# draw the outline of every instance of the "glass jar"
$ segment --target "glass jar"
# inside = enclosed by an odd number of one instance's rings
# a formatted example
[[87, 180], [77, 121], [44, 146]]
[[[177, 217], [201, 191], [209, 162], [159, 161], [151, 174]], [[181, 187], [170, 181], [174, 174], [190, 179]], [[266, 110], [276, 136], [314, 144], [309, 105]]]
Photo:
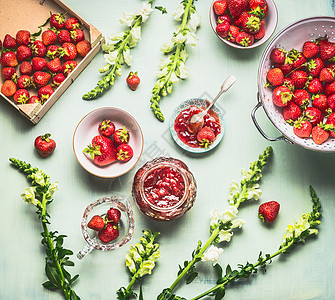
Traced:
[[136, 172], [132, 188], [132, 194], [135, 201], [141, 212], [153, 219], [166, 221], [175, 219], [181, 216], [192, 207], [196, 197], [196, 182], [193, 175], [189, 170], [186, 164], [179, 160], [172, 158], [160, 157], [146, 163]]

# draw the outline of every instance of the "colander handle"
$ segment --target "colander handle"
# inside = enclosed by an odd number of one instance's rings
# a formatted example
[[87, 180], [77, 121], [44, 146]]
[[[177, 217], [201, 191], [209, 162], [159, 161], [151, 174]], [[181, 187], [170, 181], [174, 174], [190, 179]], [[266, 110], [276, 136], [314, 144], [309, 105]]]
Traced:
[[270, 141], [274, 141], [283, 140], [288, 143], [293, 144], [293, 142], [289, 140], [284, 136], [283, 135], [276, 138], [272, 138], [266, 135], [262, 129], [261, 128], [257, 121], [255, 116], [257, 109], [261, 107], [262, 105], [259, 99], [259, 93], [257, 94], [258, 98], [258, 102], [251, 112], [251, 116], [254, 123], [256, 127], [262, 136], [266, 139]]

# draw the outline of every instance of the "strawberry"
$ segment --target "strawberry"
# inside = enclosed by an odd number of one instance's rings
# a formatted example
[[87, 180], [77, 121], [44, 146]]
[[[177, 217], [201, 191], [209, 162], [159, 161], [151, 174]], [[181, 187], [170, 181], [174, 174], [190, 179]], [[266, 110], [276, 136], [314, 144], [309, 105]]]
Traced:
[[306, 90], [302, 89], [298, 89], [293, 92], [293, 94], [292, 101], [296, 104], [301, 108], [304, 108], [308, 106], [310, 100], [310, 96], [309, 94]]
[[41, 57], [33, 57], [32, 62], [32, 66], [34, 71], [41, 71], [45, 69], [47, 65], [47, 63], [46, 59], [45, 59]]
[[329, 68], [323, 68], [320, 73], [319, 77], [320, 81], [325, 83], [329, 83], [333, 81], [334, 81], [335, 75], [333, 70]]
[[90, 154], [92, 159], [95, 164], [99, 166], [105, 166], [110, 164], [116, 161], [116, 151], [115, 147], [113, 143], [109, 138], [99, 135], [100, 136], [95, 136], [92, 140], [92, 141], [91, 145], [87, 145], [89, 146], [82, 151], [85, 153]]
[[289, 101], [291, 101], [293, 95], [290, 89], [284, 86], [280, 86], [275, 88], [272, 94], [272, 98], [273, 102], [276, 106], [281, 107], [286, 106]]
[[57, 87], [66, 79], [63, 73], [60, 73], [56, 75], [52, 78], [52, 85], [53, 87]]
[[232, 22], [232, 16], [231, 18], [230, 14], [226, 14], [218, 16], [217, 23], [223, 23], [223, 21], [227, 21], [231, 26]]
[[328, 138], [330, 134], [326, 131], [327, 127], [325, 124], [321, 124], [314, 126], [312, 130], [312, 138], [315, 143], [319, 145], [320, 145], [325, 142]]
[[216, 28], [216, 32], [220, 37], [224, 38], [228, 35], [230, 27], [230, 25], [228, 21], [224, 21], [221, 23], [217, 24]]
[[101, 135], [108, 137], [112, 136], [112, 135], [115, 131], [115, 127], [111, 120], [107, 119], [104, 119], [98, 126], [98, 130]]
[[312, 126], [310, 122], [306, 120], [300, 118], [294, 122], [293, 129], [294, 134], [301, 138], [306, 138], [310, 137], [312, 130]]
[[280, 48], [273, 48], [270, 54], [270, 61], [274, 64], [284, 64], [286, 56], [286, 51]]
[[17, 49], [16, 53], [17, 59], [18, 61], [22, 61], [29, 60], [31, 58], [32, 54], [32, 50], [28, 47], [24, 45], [20, 45]]
[[245, 11], [238, 17], [235, 17], [234, 20], [235, 25], [239, 27], [241, 27], [243, 22], [246, 17], [247, 17], [248, 13], [249, 12]]
[[229, 41], [233, 43], [237, 42], [236, 41], [236, 38], [240, 31], [239, 27], [232, 25], [230, 25], [228, 34], [226, 38]]
[[35, 85], [39, 88], [40, 87], [42, 87], [48, 84], [49, 80], [51, 79], [51, 75], [48, 73], [42, 71], [38, 71], [33, 74], [33, 81]]
[[214, 11], [217, 16], [223, 15], [226, 11], [228, 7], [228, 5], [227, 0], [219, 0], [214, 2], [213, 7]]
[[70, 32], [71, 40], [72, 42], [77, 43], [84, 40], [84, 32], [80, 29], [75, 29], [71, 31]]
[[74, 60], [76, 58], [77, 54], [76, 46], [72, 43], [68, 42], [66, 42], [62, 45], [63, 51], [63, 58], [66, 60]]
[[312, 106], [318, 109], [323, 113], [325, 114], [328, 108], [327, 97], [323, 94], [316, 94], [318, 95], [313, 95], [312, 100]]
[[61, 73], [62, 71], [62, 66], [60, 58], [54, 58], [54, 59], [48, 62], [46, 66], [47, 66], [48, 70], [52, 73]]
[[253, 15], [249, 13], [243, 18], [242, 25], [242, 29], [247, 33], [251, 34], [255, 34], [260, 30], [261, 22], [260, 24], [260, 19], [254, 15]]
[[2, 47], [2, 41], [0, 39], [0, 50]]
[[289, 88], [292, 92], [296, 89], [295, 88], [293, 80], [287, 77], [284, 77], [283, 84], [283, 86], [285, 86]]
[[119, 145], [123, 144], [127, 144], [129, 141], [130, 136], [129, 132], [124, 125], [122, 129], [120, 129], [116, 130], [113, 134], [113, 138], [115, 143]]
[[1, 88], [1, 93], [8, 97], [13, 96], [15, 93], [17, 89], [17, 87], [14, 81], [10, 80], [5, 80]]
[[309, 82], [308, 85], [308, 90], [309, 92], [315, 94], [324, 92], [323, 91], [323, 86], [319, 79], [317, 78], [315, 78]]
[[127, 144], [122, 144], [120, 145], [119, 145], [116, 151], [116, 156], [118, 161], [123, 162], [128, 162], [133, 156], [133, 150], [131, 146]]
[[318, 56], [319, 52], [320, 52], [320, 48], [315, 42], [311, 41], [306, 41], [303, 45], [302, 52], [305, 58], [308, 59], [313, 58], [317, 56]]
[[110, 223], [108, 223], [106, 227], [98, 232], [98, 236], [100, 240], [104, 243], [108, 243], [114, 240], [119, 236], [119, 232], [117, 226]]
[[91, 50], [91, 44], [86, 40], [82, 40], [84, 41], [79, 41], [76, 46], [77, 52], [81, 57], [85, 57]]
[[31, 87], [33, 84], [31, 77], [28, 75], [21, 75], [17, 81], [17, 85], [19, 89], [25, 89]]
[[278, 86], [282, 85], [284, 80], [284, 76], [282, 70], [278, 68], [273, 68], [269, 70], [267, 74], [267, 79], [269, 83], [273, 86]]
[[1, 69], [1, 73], [4, 80], [11, 80], [15, 81], [17, 78], [17, 76], [15, 68], [11, 67], [5, 67]]
[[335, 112], [335, 94], [330, 95], [327, 99], [327, 104], [330, 109], [334, 112]]
[[243, 11], [248, 11], [249, 7], [249, 3], [248, 0], [229, 0], [227, 1], [228, 5], [228, 8], [230, 13], [233, 17], [237, 17], [241, 15]]
[[31, 63], [27, 61], [23, 61], [20, 65], [19, 70], [22, 75], [31, 75], [31, 74], [33, 70], [32, 64]]
[[47, 157], [55, 150], [56, 146], [56, 142], [52, 139], [50, 138], [51, 134], [49, 133], [36, 137], [34, 144], [35, 147], [37, 151], [43, 158]]
[[290, 124], [292, 121], [296, 121], [301, 115], [301, 111], [298, 105], [293, 102], [294, 101], [289, 101], [286, 106], [283, 107], [283, 116], [285, 121], [289, 121]]
[[56, 43], [57, 41], [57, 35], [54, 31], [50, 30], [47, 30], [42, 33], [42, 41], [45, 46], [48, 46]]
[[17, 47], [17, 43], [16, 39], [11, 36], [12, 35], [6, 34], [3, 42], [3, 48], [8, 49], [15, 49]]
[[51, 59], [53, 59], [60, 56], [61, 49], [62, 48], [56, 45], [50, 45], [47, 47], [47, 51], [46, 56]]
[[260, 22], [260, 27], [259, 31], [255, 34], [254, 33], [254, 37], [257, 41], [258, 40], [262, 39], [265, 35], [265, 22], [266, 21], [262, 20]]
[[254, 39], [253, 35], [251, 35], [245, 32], [241, 31], [237, 36], [236, 38], [236, 42], [241, 45], [245, 47], [249, 47], [250, 46], [254, 43]]
[[13, 97], [14, 101], [19, 104], [25, 104], [28, 100], [30, 97], [29, 92], [25, 89], [18, 89], [15, 93]]
[[204, 126], [197, 134], [197, 139], [200, 147], [202, 147], [206, 149], [210, 144], [212, 144], [215, 138], [215, 135], [211, 128]]
[[16, 40], [19, 45], [21, 45], [28, 46], [31, 40], [30, 33], [29, 31], [25, 30], [19, 30], [16, 35]]
[[54, 91], [50, 85], [46, 85], [42, 87], [38, 90], [38, 96], [41, 100], [42, 103], [45, 103], [50, 97], [53, 93]]
[[284, 64], [274, 64], [274, 67], [280, 68], [282, 71], [284, 75], [288, 75], [292, 70], [292, 65], [289, 60], [285, 60]]
[[63, 72], [63, 73], [66, 77], [75, 69], [77, 65], [76, 61], [70, 60], [64, 63], [62, 68]]
[[276, 201], [270, 201], [260, 205], [258, 212], [259, 217], [264, 221], [262, 222], [270, 223], [274, 222], [278, 215], [280, 207], [280, 204]]
[[321, 71], [325, 66], [323, 61], [318, 57], [317, 57], [308, 61], [306, 65], [306, 69], [308, 74], [309, 75], [315, 78], [319, 76]]
[[0, 59], [0, 64], [1, 62], [2, 67], [16, 67], [18, 64], [17, 58], [15, 52], [11, 51], [7, 52], [3, 52]]
[[39, 97], [35, 95], [34, 95], [30, 97], [26, 103], [26, 104], [30, 104], [41, 103], [41, 101]]
[[304, 113], [304, 114], [306, 117], [310, 122], [313, 127], [322, 122], [323, 118], [323, 114], [322, 113], [318, 108], [312, 107], [307, 107]]
[[[335, 113], [331, 113], [328, 117], [325, 124], [328, 125], [332, 125], [334, 129], [335, 127]], [[329, 132], [331, 137], [335, 137], [335, 132], [331, 130]]]
[[80, 24], [78, 19], [75, 17], [71, 17], [67, 19], [65, 23], [65, 28], [70, 31], [75, 29], [80, 28]]
[[62, 44], [66, 42], [71, 42], [71, 40], [72, 42], [70, 32], [68, 30], [62, 29], [64, 30], [60, 30], [57, 37], [59, 43]]
[[65, 24], [65, 20], [64, 15], [63, 13], [55, 13], [51, 15], [50, 20], [50, 24], [53, 28], [54, 27], [59, 30], [63, 28]]
[[300, 89], [304, 87], [308, 80], [308, 76], [306, 72], [302, 70], [295, 70], [287, 76], [293, 80], [295, 88]]
[[306, 59], [305, 58], [302, 54], [302, 53], [295, 49], [291, 49], [288, 53], [288, 58], [290, 58], [292, 63], [292, 68], [295, 69], [301, 68], [306, 63]]
[[135, 91], [140, 83], [140, 78], [138, 77], [138, 73], [137, 71], [135, 72], [130, 72], [126, 79], [126, 81], [130, 89], [133, 89], [131, 90]]
[[119, 209], [115, 208], [110, 208], [107, 212], [107, 219], [110, 221], [115, 224], [119, 223], [121, 216], [121, 211]]
[[87, 227], [96, 231], [100, 231], [100, 230], [104, 229], [105, 225], [105, 221], [102, 217], [98, 215], [94, 215], [90, 220], [87, 225]]
[[325, 61], [329, 60], [335, 56], [335, 43], [324, 40], [323, 40], [319, 42], [320, 50], [320, 58], [324, 61]]
[[31, 47], [33, 55], [39, 57], [44, 57], [46, 55], [46, 51], [47, 51], [46, 47], [42, 41], [37, 40], [36, 42], [35, 40]]
[[324, 93], [327, 97], [333, 94], [335, 94], [335, 81], [330, 83], [325, 83], [324, 86]]
[[266, 13], [268, 8], [267, 9], [267, 4], [266, 0], [250, 0], [250, 9], [253, 11], [258, 11], [263, 14], [263, 19], [266, 15], [264, 14]]

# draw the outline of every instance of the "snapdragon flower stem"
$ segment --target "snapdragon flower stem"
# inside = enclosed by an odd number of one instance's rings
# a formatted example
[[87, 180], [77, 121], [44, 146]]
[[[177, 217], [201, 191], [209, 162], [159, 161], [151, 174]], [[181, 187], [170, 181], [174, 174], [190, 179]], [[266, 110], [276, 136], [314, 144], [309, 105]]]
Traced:
[[136, 275], [139, 273], [139, 269], [133, 276], [129, 284], [126, 289], [127, 293], [128, 292], [130, 291], [138, 276]]

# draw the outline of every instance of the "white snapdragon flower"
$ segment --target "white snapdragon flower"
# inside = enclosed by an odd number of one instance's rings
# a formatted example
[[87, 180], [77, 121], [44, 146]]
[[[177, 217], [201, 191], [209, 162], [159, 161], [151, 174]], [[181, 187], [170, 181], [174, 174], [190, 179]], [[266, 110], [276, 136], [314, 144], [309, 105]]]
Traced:
[[179, 44], [177, 43], [182, 43], [186, 40], [186, 36], [184, 36], [180, 31], [177, 35], [172, 38], [172, 40], [173, 42]]
[[114, 44], [110, 43], [102, 43], [101, 47], [102, 47], [103, 52], [110, 52], [114, 50]]
[[194, 12], [196, 13], [191, 14], [190, 19], [187, 25], [188, 29], [192, 31], [193, 32], [195, 32], [196, 31], [198, 26], [200, 26], [201, 22], [201, 19], [198, 13]]
[[131, 48], [135, 46], [140, 38], [141, 38], [141, 27], [136, 27], [132, 28], [130, 32], [132, 36], [131, 39], [130, 45], [129, 45]]
[[55, 182], [50, 185], [48, 190], [47, 193], [50, 198], [52, 198], [52, 197], [56, 190], [57, 192], [58, 188], [58, 182]]
[[213, 209], [215, 210], [210, 211], [210, 225], [211, 227], [218, 224], [219, 220], [219, 217], [220, 213], [218, 209]]
[[115, 34], [108, 38], [111, 42], [117, 42], [123, 39], [123, 38], [125, 34], [124, 32], [120, 32], [120, 33]]
[[123, 52], [124, 62], [129, 66], [130, 66], [132, 62], [132, 56], [130, 55], [130, 51], [131, 50], [127, 49]]
[[171, 40], [165, 43], [161, 46], [160, 51], [164, 53], [169, 53], [171, 50], [172, 52], [172, 50], [174, 46], [174, 42]]
[[188, 56], [188, 55], [185, 49], [183, 49], [180, 53], [180, 55], [181, 59], [185, 62]]
[[181, 62], [178, 69], [179, 71], [179, 75], [178, 77], [182, 79], [186, 79], [189, 75], [189, 71], [185, 64], [182, 62]]
[[234, 219], [233, 221], [232, 219], [232, 224], [231, 228], [240, 228], [247, 222], [241, 219]]
[[223, 211], [220, 217], [221, 221], [224, 223], [230, 221], [236, 217], [238, 213], [238, 209], [235, 206], [231, 205], [230, 205]]
[[142, 22], [144, 23], [148, 19], [150, 14], [154, 11], [152, 8], [151, 4], [145, 2], [142, 4], [142, 8], [137, 12], [137, 15], [141, 15], [142, 17]]
[[138, 273], [140, 277], [141, 277], [147, 274], [151, 274], [152, 269], [155, 267], [155, 263], [154, 262], [150, 260], [147, 260], [142, 263]]
[[131, 14], [127, 13], [124, 12], [123, 14], [123, 18], [122, 18], [119, 20], [121, 24], [124, 24], [128, 26], [129, 28], [132, 24], [132, 23], [134, 20], [136, 16], [136, 14], [132, 13]]
[[45, 171], [41, 170], [39, 171], [38, 171], [32, 174], [35, 182], [39, 185], [42, 186], [44, 186], [45, 182], [44, 176], [44, 172]]
[[173, 14], [174, 18], [174, 20], [179, 21], [181, 21], [183, 15], [185, 11], [183, 4], [179, 4], [176, 10], [175, 10]]
[[294, 225], [288, 225], [286, 229], [286, 233], [283, 239], [285, 242], [285, 240], [299, 237], [304, 231], [310, 228], [310, 225], [308, 221], [309, 215], [310, 214], [305, 214], [292, 224]]
[[195, 34], [196, 33], [191, 32], [187, 32], [186, 37], [185, 35], [186, 39], [186, 43], [190, 45], [191, 47], [195, 47], [197, 44], [198, 39], [197, 38]]
[[29, 188], [25, 188], [24, 192], [21, 195], [22, 199], [27, 203], [30, 204], [34, 204], [36, 207], [36, 205], [41, 202], [39, 201], [35, 198], [35, 189], [32, 187], [27, 187]]
[[131, 273], [135, 273], [136, 271], [136, 266], [134, 261], [130, 255], [128, 253], [126, 256], [126, 267], [128, 267], [128, 268]]
[[250, 188], [250, 189], [247, 194], [248, 200], [252, 199], [256, 200], [260, 200], [259, 199], [262, 194], [262, 192], [259, 188], [259, 184], [256, 184], [251, 187]]
[[168, 71], [167, 67], [164, 67], [164, 68], [157, 72], [156, 76], [159, 78], [163, 77], [164, 76], [168, 73]]
[[216, 265], [218, 261], [219, 255], [223, 253], [223, 249], [221, 248], [219, 248], [213, 245], [211, 245], [204, 254], [202, 258], [202, 261], [208, 261], [212, 262], [213, 266], [215, 266]]
[[158, 260], [160, 257], [160, 250], [158, 249], [149, 257], [149, 261], [150, 260], [154, 262], [158, 261]]
[[117, 51], [113, 51], [111, 52], [110, 52], [106, 54], [104, 54], [105, 61], [107, 64], [114, 65], [116, 61], [118, 56], [118, 52]]
[[225, 241], [226, 242], [230, 242], [231, 238], [233, 235], [233, 233], [229, 230], [221, 230], [218, 235], [218, 243]]
[[170, 58], [168, 57], [164, 57], [166, 58], [162, 58], [158, 66], [159, 66], [160, 69], [163, 69], [164, 67], [168, 67], [167, 66], [170, 62]]
[[176, 72], [173, 72], [170, 77], [171, 84], [172, 82], [173, 84], [178, 82], [179, 80], [176, 74], [174, 73]]

